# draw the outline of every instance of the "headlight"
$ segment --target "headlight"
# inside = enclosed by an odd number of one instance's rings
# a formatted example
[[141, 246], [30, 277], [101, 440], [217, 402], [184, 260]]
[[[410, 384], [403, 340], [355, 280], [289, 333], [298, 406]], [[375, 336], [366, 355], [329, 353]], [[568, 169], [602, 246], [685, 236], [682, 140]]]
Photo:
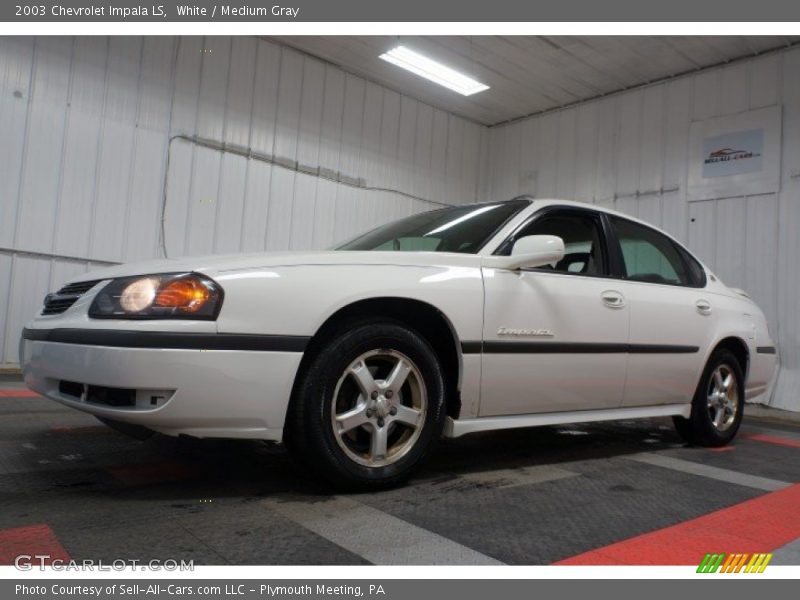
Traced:
[[215, 320], [221, 307], [223, 295], [221, 288], [211, 280], [195, 273], [179, 273], [177, 274], [162, 274], [115, 279], [103, 288], [96, 296], [89, 310], [89, 316], [93, 318], [133, 318], [148, 319], [163, 318], [176, 319]]

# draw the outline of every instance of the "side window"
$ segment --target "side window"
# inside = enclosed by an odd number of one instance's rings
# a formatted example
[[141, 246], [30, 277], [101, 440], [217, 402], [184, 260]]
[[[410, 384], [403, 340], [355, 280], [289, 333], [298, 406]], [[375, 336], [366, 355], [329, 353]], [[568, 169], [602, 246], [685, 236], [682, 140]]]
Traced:
[[684, 264], [687, 265], [689, 277], [691, 281], [690, 285], [700, 288], [704, 287], [707, 283], [705, 271], [702, 265], [697, 260], [681, 247], [676, 245], [676, 249], [683, 259]]
[[649, 228], [627, 220], [611, 216], [621, 248], [625, 267], [628, 279], [636, 281], [687, 286], [696, 285], [696, 280], [687, 270], [687, 263], [683, 260], [675, 244], [667, 237]]
[[[607, 274], [604, 249], [598, 221], [590, 216], [565, 212], [556, 212], [543, 215], [526, 226], [516, 234], [516, 238], [532, 235], [554, 235], [562, 238], [565, 245], [565, 257], [553, 267], [543, 267], [558, 272], [588, 275], [603, 275]], [[512, 250], [508, 247], [507, 254]]]

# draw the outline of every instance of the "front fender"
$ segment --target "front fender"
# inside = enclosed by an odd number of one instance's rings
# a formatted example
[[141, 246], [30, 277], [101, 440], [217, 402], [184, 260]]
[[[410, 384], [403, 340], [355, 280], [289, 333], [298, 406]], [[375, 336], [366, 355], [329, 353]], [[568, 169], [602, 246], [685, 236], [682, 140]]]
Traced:
[[443, 313], [451, 323], [459, 340], [480, 340], [482, 332], [483, 288], [482, 275], [479, 267], [368, 265], [299, 265], [216, 274], [215, 279], [225, 290], [225, 302], [217, 321], [218, 331], [226, 333], [244, 333], [312, 336], [329, 317], [344, 307], [361, 300], [384, 297], [408, 298], [428, 303]]

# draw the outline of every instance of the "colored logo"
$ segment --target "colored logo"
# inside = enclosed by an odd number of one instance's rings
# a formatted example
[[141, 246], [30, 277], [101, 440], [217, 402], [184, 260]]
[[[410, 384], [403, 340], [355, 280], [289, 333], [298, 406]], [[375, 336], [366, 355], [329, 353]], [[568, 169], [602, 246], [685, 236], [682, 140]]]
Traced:
[[753, 158], [761, 156], [761, 153], [744, 150], [739, 150], [726, 147], [710, 152], [705, 160], [705, 164], [711, 164], [721, 162]]
[[773, 556], [771, 553], [756, 553], [752, 554], [742, 553], [729, 554], [721, 553], [707, 553], [697, 569], [697, 573], [763, 573]]

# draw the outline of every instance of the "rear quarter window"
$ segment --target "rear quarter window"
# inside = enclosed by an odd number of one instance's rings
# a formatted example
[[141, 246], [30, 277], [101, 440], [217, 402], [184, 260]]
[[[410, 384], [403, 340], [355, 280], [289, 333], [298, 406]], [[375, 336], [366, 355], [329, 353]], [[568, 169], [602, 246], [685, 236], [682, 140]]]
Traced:
[[694, 287], [701, 287], [705, 285], [705, 275], [702, 267], [695, 259], [668, 237], [655, 230], [641, 224], [612, 215], [611, 220], [619, 241], [627, 279], [634, 281]]

